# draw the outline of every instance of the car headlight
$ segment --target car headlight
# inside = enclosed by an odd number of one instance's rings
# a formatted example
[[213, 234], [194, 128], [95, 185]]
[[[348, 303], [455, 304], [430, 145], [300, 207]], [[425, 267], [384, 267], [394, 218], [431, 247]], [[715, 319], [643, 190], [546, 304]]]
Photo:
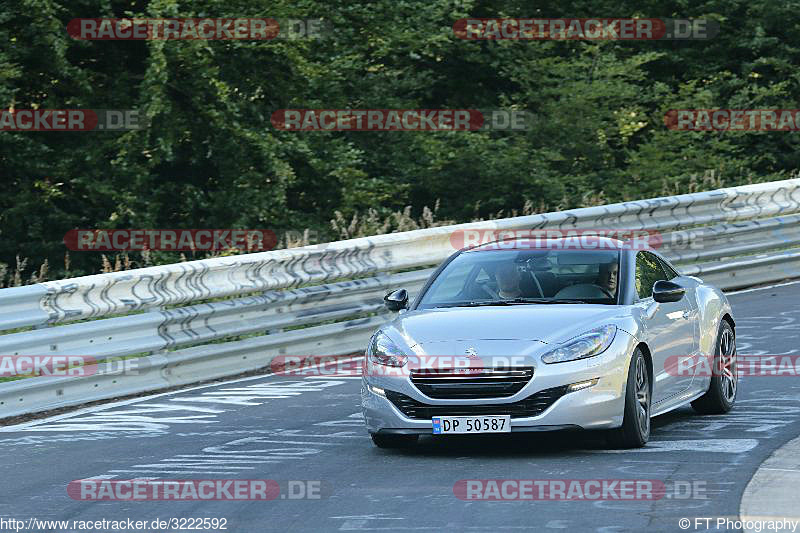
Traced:
[[407, 355], [384, 333], [378, 332], [372, 339], [367, 350], [367, 355], [371, 362], [384, 365], [396, 367], [401, 367], [405, 365], [407, 360]]
[[578, 360], [598, 355], [605, 351], [611, 344], [614, 340], [617, 329], [615, 325], [608, 325], [592, 330], [570, 340], [558, 347], [548, 352], [542, 356], [543, 363], [557, 363]]

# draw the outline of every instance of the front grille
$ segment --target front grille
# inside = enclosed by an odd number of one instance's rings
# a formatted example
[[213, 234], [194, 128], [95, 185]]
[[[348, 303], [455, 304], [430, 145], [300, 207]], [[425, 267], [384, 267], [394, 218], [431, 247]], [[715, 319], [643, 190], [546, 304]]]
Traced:
[[508, 397], [520, 391], [531, 379], [534, 371], [532, 367], [520, 367], [511, 369], [483, 368], [446, 369], [428, 369], [412, 370], [411, 375], [411, 381], [422, 393], [429, 397], [439, 399], [467, 399]]
[[543, 390], [517, 402], [502, 404], [441, 405], [425, 404], [398, 392], [387, 390], [385, 392], [387, 398], [407, 417], [417, 419], [430, 419], [435, 416], [505, 415], [509, 415], [513, 418], [519, 418], [536, 416], [542, 413], [566, 393], [567, 385]]

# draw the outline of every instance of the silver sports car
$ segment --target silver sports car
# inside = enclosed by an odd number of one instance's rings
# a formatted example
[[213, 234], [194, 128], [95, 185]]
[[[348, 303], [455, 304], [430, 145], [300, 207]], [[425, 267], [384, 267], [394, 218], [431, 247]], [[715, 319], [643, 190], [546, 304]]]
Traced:
[[534, 247], [520, 241], [502, 241], [461, 250], [447, 259], [432, 275], [411, 305], [403, 288], [385, 295], [386, 306], [400, 314], [373, 334], [366, 352], [361, 393], [364, 421], [377, 447], [410, 446], [422, 434], [438, 435], [556, 430], [574, 428], [604, 430], [609, 443], [616, 447], [641, 447], [649, 440], [650, 418], [690, 402], [699, 413], [725, 413], [733, 407], [737, 388], [735, 326], [729, 303], [723, 292], [694, 277], [681, 275], [666, 259], [651, 249], [638, 249], [616, 240], [598, 238], [592, 246], [571, 247], [562, 239]]

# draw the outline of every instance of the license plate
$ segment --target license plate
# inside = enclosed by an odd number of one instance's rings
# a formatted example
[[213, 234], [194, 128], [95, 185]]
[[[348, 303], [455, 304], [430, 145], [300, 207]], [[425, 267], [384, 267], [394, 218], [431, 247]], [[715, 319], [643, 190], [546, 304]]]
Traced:
[[448, 416], [432, 417], [433, 434], [462, 434], [485, 433], [506, 433], [511, 432], [510, 419], [510, 415], [496, 415], [492, 416]]

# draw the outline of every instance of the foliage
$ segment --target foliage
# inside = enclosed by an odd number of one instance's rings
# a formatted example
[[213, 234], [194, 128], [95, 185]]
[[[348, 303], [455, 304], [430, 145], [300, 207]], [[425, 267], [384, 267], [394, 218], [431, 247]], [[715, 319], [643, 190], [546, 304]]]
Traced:
[[[800, 94], [800, 79], [792, 67], [800, 44], [798, 3], [745, 0], [545, 1], [534, 3], [510, 0], [274, 0], [265, 3], [252, 0], [0, 0], [0, 108], [88, 108], [139, 109], [147, 117], [147, 128], [125, 133], [0, 132], [0, 263], [17, 266], [17, 256], [27, 258], [30, 265], [51, 265], [33, 278], [19, 274], [18, 283], [124, 268], [181, 260], [176, 254], [105, 258], [98, 253], [76, 252], [65, 262], [64, 233], [73, 228], [261, 228], [311, 230], [321, 240], [491, 217], [502, 211], [546, 211], [788, 177], [800, 164], [797, 135], [790, 133], [696, 133], [669, 131], [662, 122], [665, 111], [678, 108], [794, 108]], [[466, 16], [503, 17], [692, 17], [718, 20], [721, 34], [708, 41], [464, 41], [453, 36], [452, 22]], [[225, 41], [82, 41], [70, 39], [64, 28], [71, 18], [82, 17], [315, 17], [327, 19], [335, 30], [323, 40]], [[282, 132], [269, 125], [272, 112], [284, 108], [414, 108], [525, 109], [534, 114], [533, 128], [524, 132]]]

